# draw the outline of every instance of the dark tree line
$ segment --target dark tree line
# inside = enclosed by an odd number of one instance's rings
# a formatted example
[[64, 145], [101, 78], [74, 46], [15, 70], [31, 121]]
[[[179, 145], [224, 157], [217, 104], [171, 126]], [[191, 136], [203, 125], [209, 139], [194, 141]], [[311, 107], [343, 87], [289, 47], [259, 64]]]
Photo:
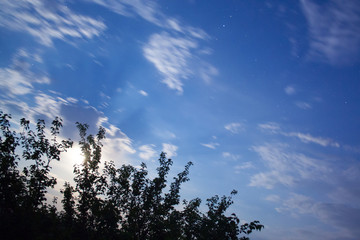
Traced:
[[[106, 162], [103, 171], [99, 168], [101, 157], [102, 141], [105, 137], [105, 129], [101, 127], [96, 135], [87, 134], [88, 125], [77, 123], [80, 137], [79, 142], [84, 159], [83, 164], [74, 167], [74, 187], [67, 181], [60, 193], [64, 196], [61, 201], [63, 208], [59, 213], [55, 206], [55, 199], [53, 204], [49, 204], [46, 198], [47, 189], [55, 187], [56, 179], [50, 175], [51, 161], [60, 161], [60, 153], [73, 146], [73, 142], [69, 140], [57, 141], [62, 125], [62, 119], [56, 117], [49, 130], [45, 129], [45, 122], [41, 120], [37, 122], [35, 131], [30, 127], [30, 123], [25, 119], [21, 119], [19, 132], [12, 131], [10, 125], [11, 115], [0, 112], [0, 235], [2, 239], [106, 239], [143, 240], [188, 239], [209, 240], [213, 239], [248, 239], [248, 235], [254, 230], [260, 230], [264, 227], [257, 221], [240, 225], [240, 220], [235, 214], [225, 215], [227, 210], [233, 202], [232, 197], [238, 192], [232, 191], [230, 195], [221, 197], [217, 195], [206, 200], [208, 210], [204, 213], [199, 210], [201, 199], [197, 198], [189, 201], [183, 200], [181, 205], [180, 192], [181, 184], [189, 180], [188, 175], [192, 162], [187, 163], [183, 171], [177, 174], [169, 185], [167, 178], [173, 161], [167, 158], [165, 153], [160, 154], [157, 176], [151, 180], [148, 176], [148, 171], [146, 166], [143, 162], [139, 168], [126, 164], [117, 169], [113, 161]], [[24, 167], [18, 167], [21, 160]]]

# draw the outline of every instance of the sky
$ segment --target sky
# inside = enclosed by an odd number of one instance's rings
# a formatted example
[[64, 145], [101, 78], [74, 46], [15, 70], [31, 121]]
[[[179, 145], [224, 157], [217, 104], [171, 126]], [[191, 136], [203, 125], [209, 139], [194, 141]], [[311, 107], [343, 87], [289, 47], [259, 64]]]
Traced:
[[[101, 124], [108, 131], [103, 150], [103, 160], [114, 160], [117, 165], [146, 163], [151, 171], [156, 168], [159, 155], [164, 150], [174, 161], [172, 174], [180, 172], [189, 160], [194, 163], [190, 171], [190, 181], [182, 186], [182, 196], [188, 200], [197, 197], [205, 199], [215, 195], [229, 195], [233, 189], [239, 190], [230, 211], [235, 212], [242, 221], [260, 220], [265, 226], [264, 231], [251, 235], [254, 240], [288, 239], [358, 239], [360, 232], [360, 126], [360, 3], [356, 0], [317, 0], [262, 1], [240, 0], [208, 1], [196, 0], [58, 0], [2, 0], [0, 4], [0, 110], [12, 114], [14, 123], [24, 116], [34, 122], [42, 118], [49, 124], [55, 116], [60, 116], [64, 122], [62, 137], [79, 140], [74, 122], [88, 123], [93, 134]], [[64, 181], [72, 180], [72, 166], [81, 162], [81, 153], [77, 144], [53, 166], [53, 175], [58, 178], [57, 190], [61, 188]]]

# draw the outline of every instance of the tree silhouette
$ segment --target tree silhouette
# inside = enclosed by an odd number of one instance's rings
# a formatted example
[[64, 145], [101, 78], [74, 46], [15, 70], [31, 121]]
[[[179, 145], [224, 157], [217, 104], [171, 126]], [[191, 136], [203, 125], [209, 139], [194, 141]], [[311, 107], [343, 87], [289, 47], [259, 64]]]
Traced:
[[[39, 120], [33, 131], [29, 120], [21, 119], [20, 123], [21, 129], [19, 133], [11, 130], [10, 122], [11, 116], [0, 111], [0, 125], [1, 129], [0, 144], [0, 232], [3, 239], [109, 239], [140, 240], [195, 239], [199, 240], [212, 239], [244, 240], [254, 229], [259, 231], [264, 227], [257, 221], [240, 225], [240, 219], [234, 214], [226, 215], [228, 209], [233, 203], [232, 197], [237, 193], [234, 189], [229, 196], [215, 196], [207, 199], [206, 203], [208, 210], [204, 213], [200, 211], [201, 199], [197, 198], [189, 201], [183, 200], [181, 205], [180, 189], [182, 184], [189, 181], [188, 175], [192, 162], [186, 164], [184, 170], [179, 173], [168, 183], [168, 177], [173, 161], [166, 157], [166, 153], [161, 152], [155, 178], [149, 178], [146, 164], [142, 163], [139, 168], [126, 164], [117, 169], [114, 161], [104, 162], [104, 168], [100, 170], [102, 141], [105, 137], [105, 129], [101, 126], [96, 135], [88, 134], [88, 124], [76, 123], [80, 137], [79, 143], [84, 159], [82, 164], [74, 167], [74, 178], [75, 186], [71, 186], [69, 182], [65, 182], [64, 187], [61, 191], [63, 197], [61, 201], [63, 208], [60, 212], [52, 205], [47, 202], [46, 195], [48, 188], [53, 188], [56, 183], [56, 179], [50, 175], [52, 161], [60, 161], [60, 153], [72, 146], [72, 140], [57, 140], [62, 124], [61, 118], [55, 118], [49, 130], [45, 129], [45, 121]], [[21, 171], [18, 164], [21, 160], [24, 166]]]
[[[0, 126], [1, 130], [0, 143], [1, 152], [0, 156], [0, 191], [1, 195], [0, 212], [0, 228], [2, 235], [5, 239], [14, 239], [15, 236], [20, 239], [30, 239], [36, 236], [40, 239], [46, 235], [43, 232], [46, 224], [48, 229], [54, 226], [56, 228], [57, 215], [55, 208], [46, 202], [46, 193], [48, 188], [53, 188], [57, 180], [49, 175], [51, 168], [51, 161], [60, 161], [60, 153], [72, 146], [72, 141], [68, 140], [56, 141], [62, 126], [62, 120], [56, 117], [52, 124], [48, 136], [45, 131], [45, 122], [41, 120], [37, 122], [35, 131], [30, 128], [30, 122], [25, 119], [21, 119], [20, 124], [21, 129], [19, 134], [10, 130], [10, 122], [11, 116], [0, 111]], [[18, 168], [20, 158], [19, 153], [20, 153], [25, 166], [21, 172]], [[47, 237], [57, 231], [53, 230], [48, 232]]]

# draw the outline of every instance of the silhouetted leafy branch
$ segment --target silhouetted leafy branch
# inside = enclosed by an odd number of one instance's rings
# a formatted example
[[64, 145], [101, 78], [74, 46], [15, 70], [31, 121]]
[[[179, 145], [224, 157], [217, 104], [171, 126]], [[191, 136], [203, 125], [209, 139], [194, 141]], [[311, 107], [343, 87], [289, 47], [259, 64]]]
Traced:
[[[11, 130], [10, 122], [11, 116], [0, 112], [0, 125], [1, 129], [0, 144], [0, 218], [0, 227], [2, 239], [127, 239], [131, 240], [186, 239], [215, 239], [248, 239], [247, 235], [254, 231], [259, 231], [264, 227], [259, 222], [255, 221], [241, 225], [238, 217], [234, 214], [226, 216], [227, 209], [233, 204], [232, 197], [238, 193], [234, 189], [229, 196], [220, 197], [216, 195], [206, 200], [208, 210], [204, 213], [200, 211], [201, 199], [197, 198], [189, 201], [183, 200], [180, 207], [181, 198], [180, 193], [181, 185], [189, 180], [189, 172], [192, 162], [186, 164], [184, 170], [176, 175], [172, 182], [168, 183], [168, 177], [173, 161], [167, 158], [165, 153], [160, 154], [156, 177], [152, 179], [148, 177], [147, 167], [144, 162], [138, 167], [123, 165], [117, 169], [113, 161], [105, 162], [103, 169], [100, 169], [102, 145], [102, 141], [105, 137], [105, 129], [100, 127], [96, 135], [87, 134], [89, 126], [85, 124], [76, 123], [80, 137], [79, 143], [84, 159], [80, 165], [74, 167], [74, 187], [69, 182], [65, 182], [64, 187], [61, 191], [63, 197], [61, 201], [63, 208], [59, 213], [55, 207], [47, 203], [46, 195], [48, 188], [53, 188], [56, 183], [56, 179], [50, 175], [51, 167], [51, 161], [60, 161], [60, 154], [72, 146], [72, 140], [57, 141], [62, 125], [62, 120], [56, 117], [48, 131], [43, 120], [39, 120], [33, 131], [29, 120], [21, 119], [20, 124], [21, 128], [20, 133]], [[19, 170], [19, 160], [25, 160], [23, 170]]]

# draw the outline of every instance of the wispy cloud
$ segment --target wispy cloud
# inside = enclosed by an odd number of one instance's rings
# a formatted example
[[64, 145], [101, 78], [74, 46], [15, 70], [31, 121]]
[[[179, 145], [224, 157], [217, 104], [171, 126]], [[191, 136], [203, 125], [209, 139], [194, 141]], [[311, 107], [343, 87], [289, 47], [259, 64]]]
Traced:
[[296, 93], [296, 89], [292, 86], [286, 86], [284, 89], [284, 90], [287, 95], [294, 95]]
[[224, 158], [229, 158], [233, 160], [237, 160], [240, 159], [241, 156], [236, 154], [233, 154], [229, 152], [223, 152], [222, 155]]
[[275, 185], [280, 184], [287, 186], [293, 186], [297, 180], [312, 179], [322, 179], [326, 174], [331, 172], [331, 170], [323, 161], [309, 157], [301, 153], [292, 152], [286, 144], [271, 144], [270, 143], [260, 146], [254, 146], [252, 149], [259, 154], [261, 158], [269, 170], [267, 171], [256, 174], [252, 176], [249, 185], [252, 186], [264, 187], [271, 190]]
[[272, 122], [268, 122], [270, 123], [259, 124], [258, 127], [263, 130], [271, 132], [273, 134], [278, 134], [289, 137], [294, 137], [305, 143], [312, 143], [320, 145], [324, 147], [330, 146], [333, 147], [340, 147], [339, 143], [329, 138], [319, 137], [312, 136], [311, 134], [298, 132], [290, 132], [282, 131], [279, 124]]
[[173, 31], [185, 34], [193, 38], [203, 39], [207, 39], [208, 36], [202, 29], [189, 26], [186, 25], [175, 18], [166, 16], [161, 10], [157, 4], [153, 1], [139, 0], [87, 0], [100, 5], [107, 8], [112, 11], [120, 15], [127, 17], [135, 17], [139, 16], [146, 21], [164, 29]]
[[61, 116], [61, 109], [62, 105], [67, 104], [68, 104], [68, 102], [61, 98], [56, 98], [47, 94], [41, 93], [35, 96], [35, 101], [36, 105], [33, 109], [34, 113], [45, 115], [48, 119], [52, 119], [56, 117], [57, 116]]
[[233, 122], [235, 123], [230, 123], [225, 125], [224, 128], [234, 134], [237, 134], [245, 130], [245, 127], [243, 123], [237, 122]]
[[107, 8], [112, 11], [120, 15], [128, 17], [134, 17], [139, 16], [145, 20], [159, 26], [161, 26], [165, 23], [161, 22], [162, 15], [159, 10], [155, 2], [150, 1], [136, 0], [87, 0], [100, 5]]
[[234, 167], [234, 169], [236, 174], [239, 174], [243, 171], [241, 170], [253, 168], [254, 167], [252, 163], [250, 162], [244, 162], [241, 164], [239, 164]]
[[333, 139], [319, 137], [315, 137], [309, 134], [307, 134], [296, 132], [291, 132], [287, 133], [281, 133], [286, 136], [295, 137], [305, 143], [313, 143], [318, 144], [325, 147], [327, 146], [338, 147], [340, 146], [340, 144], [332, 140]]
[[290, 175], [284, 175], [280, 173], [282, 172], [276, 171], [270, 171], [268, 172], [262, 172], [252, 176], [250, 180], [250, 182], [249, 186], [256, 187], [263, 187], [267, 189], [273, 189], [275, 185], [280, 184], [281, 184], [288, 187], [294, 185], [294, 177]]
[[6, 68], [2, 68], [4, 69], [0, 69], [0, 88], [6, 90], [4, 91], [8, 90], [8, 95], [21, 95], [28, 94], [32, 89], [32, 85], [28, 80], [28, 78], [19, 72], [12, 69]]
[[191, 71], [188, 65], [188, 62], [192, 55], [190, 50], [197, 47], [197, 43], [193, 39], [174, 37], [170, 36], [170, 34], [164, 32], [160, 34], [153, 34], [150, 38], [148, 43], [144, 47], [144, 54], [147, 59], [154, 64], [158, 71], [162, 74], [164, 78], [162, 81], [164, 83], [171, 89], [176, 90], [180, 95], [183, 91], [183, 85], [182, 80], [188, 78], [192, 72]]
[[[38, 54], [30, 53], [24, 49], [18, 49], [14, 55], [12, 59], [12, 65], [6, 68], [0, 68], [0, 87], [8, 97], [15, 97], [18, 95], [23, 95], [31, 93], [33, 90], [33, 84], [49, 84], [50, 80], [46, 74], [36, 69], [36, 66], [42, 65], [42, 58]], [[32, 70], [35, 70], [39, 73], [35, 74]]]
[[[88, 0], [106, 8], [120, 15], [127, 17], [139, 17], [152, 24], [156, 25], [162, 29], [161, 33], [152, 34], [143, 48], [145, 58], [153, 64], [163, 77], [162, 81], [169, 88], [175, 90], [180, 94], [184, 92], [183, 85], [183, 80], [187, 79], [191, 76], [197, 76], [203, 79], [205, 83], [211, 83], [212, 78], [218, 75], [218, 70], [213, 66], [200, 58], [203, 47], [199, 47], [198, 41], [210, 39], [204, 30], [195, 27], [189, 26], [177, 19], [173, 17], [168, 16], [162, 12], [159, 6], [154, 1], [134, 0], [128, 0], [122, 1], [118, 0]], [[196, 59], [196, 67], [191, 61]], [[207, 49], [207, 53], [211, 53], [211, 49]]]
[[155, 145], [151, 144], [147, 145], [143, 145], [139, 147], [139, 157], [145, 160], [148, 160], [156, 156], [157, 152], [154, 149]]
[[106, 28], [105, 24], [101, 21], [96, 19], [74, 13], [61, 2], [57, 1], [32, 1], [28, 0], [16, 1], [5, 0], [0, 2], [0, 26], [17, 31], [26, 32], [34, 37], [42, 44], [52, 47], [54, 38], [66, 41], [73, 39], [90, 39], [102, 33]]
[[200, 77], [204, 80], [205, 83], [210, 84], [213, 78], [219, 74], [218, 69], [211, 65], [207, 63], [202, 67], [200, 68], [199, 73]]
[[271, 194], [273, 195], [269, 195], [264, 199], [271, 202], [279, 202], [281, 199], [279, 195]]
[[309, 55], [312, 59], [333, 64], [348, 64], [358, 57], [360, 45], [360, 14], [359, 16], [360, 6], [357, 0], [340, 1], [338, 0], [331, 0], [320, 5], [311, 0], [301, 0], [301, 5], [304, 13], [309, 25], [310, 37], [310, 50]]
[[[84, 117], [82, 113], [76, 120], [81, 122], [82, 118], [86, 119], [86, 123], [94, 127], [101, 125], [105, 127], [107, 134], [103, 150], [104, 156], [110, 159], [116, 159], [123, 154], [132, 154], [136, 152], [132, 145], [131, 139], [117, 127], [110, 123], [103, 113], [85, 103], [87, 106], [84, 107], [79, 105], [79, 100], [72, 97], [64, 97], [59, 93], [52, 91], [45, 93], [35, 89], [34, 84], [49, 84], [50, 80], [43, 72], [38, 69], [33, 69], [37, 65], [42, 63], [42, 59], [38, 54], [30, 53], [23, 49], [19, 49], [13, 58], [13, 62], [9, 68], [0, 68], [0, 89], [3, 93], [0, 103], [3, 111], [10, 113], [15, 113], [15, 118], [25, 117], [34, 123], [40, 118], [51, 122], [56, 116], [61, 116], [65, 127], [75, 127], [72, 121], [67, 120], [72, 117], [63, 110], [71, 108], [79, 110], [79, 112], [89, 114]], [[22, 95], [26, 95], [26, 101], [22, 100]], [[75, 114], [72, 111], [71, 115]]]
[[258, 127], [263, 130], [270, 131], [274, 133], [278, 133], [280, 129], [280, 128], [279, 124], [278, 124], [274, 122], [269, 122], [267, 123], [259, 124]]
[[104, 116], [102, 112], [100, 112], [93, 107], [92, 111], [95, 115], [95, 119], [97, 119], [96, 125], [97, 127], [102, 126], [105, 128], [107, 137], [104, 141], [104, 152], [107, 154], [106, 159], [108, 160], [112, 159], [113, 160], [119, 159], [119, 155], [125, 156], [127, 154], [133, 154], [137, 152], [133, 146], [132, 141], [121, 129], [114, 125], [109, 122], [107, 117]]
[[282, 212], [290, 212], [293, 216], [304, 215], [311, 215], [315, 217], [324, 223], [341, 230], [344, 238], [349, 238], [353, 239], [359, 237], [360, 231], [357, 225], [360, 220], [360, 209], [347, 206], [342, 204], [338, 204], [322, 202], [318, 202], [307, 196], [299, 194], [292, 193], [289, 198], [283, 201], [282, 207], [277, 208], [277, 211]]
[[148, 96], [148, 93], [143, 90], [140, 90], [138, 91], [139, 93], [140, 94], [144, 96]]
[[211, 142], [209, 143], [201, 143], [202, 146], [212, 149], [215, 149], [221, 144], [217, 143]]
[[167, 157], [170, 158], [174, 156], [178, 156], [177, 155], [178, 146], [171, 144], [167, 143], [163, 143], [162, 145], [163, 147], [162, 151], [166, 153]]
[[312, 108], [311, 104], [307, 103], [308, 102], [299, 101], [295, 103], [296, 106], [304, 110], [308, 110]]

